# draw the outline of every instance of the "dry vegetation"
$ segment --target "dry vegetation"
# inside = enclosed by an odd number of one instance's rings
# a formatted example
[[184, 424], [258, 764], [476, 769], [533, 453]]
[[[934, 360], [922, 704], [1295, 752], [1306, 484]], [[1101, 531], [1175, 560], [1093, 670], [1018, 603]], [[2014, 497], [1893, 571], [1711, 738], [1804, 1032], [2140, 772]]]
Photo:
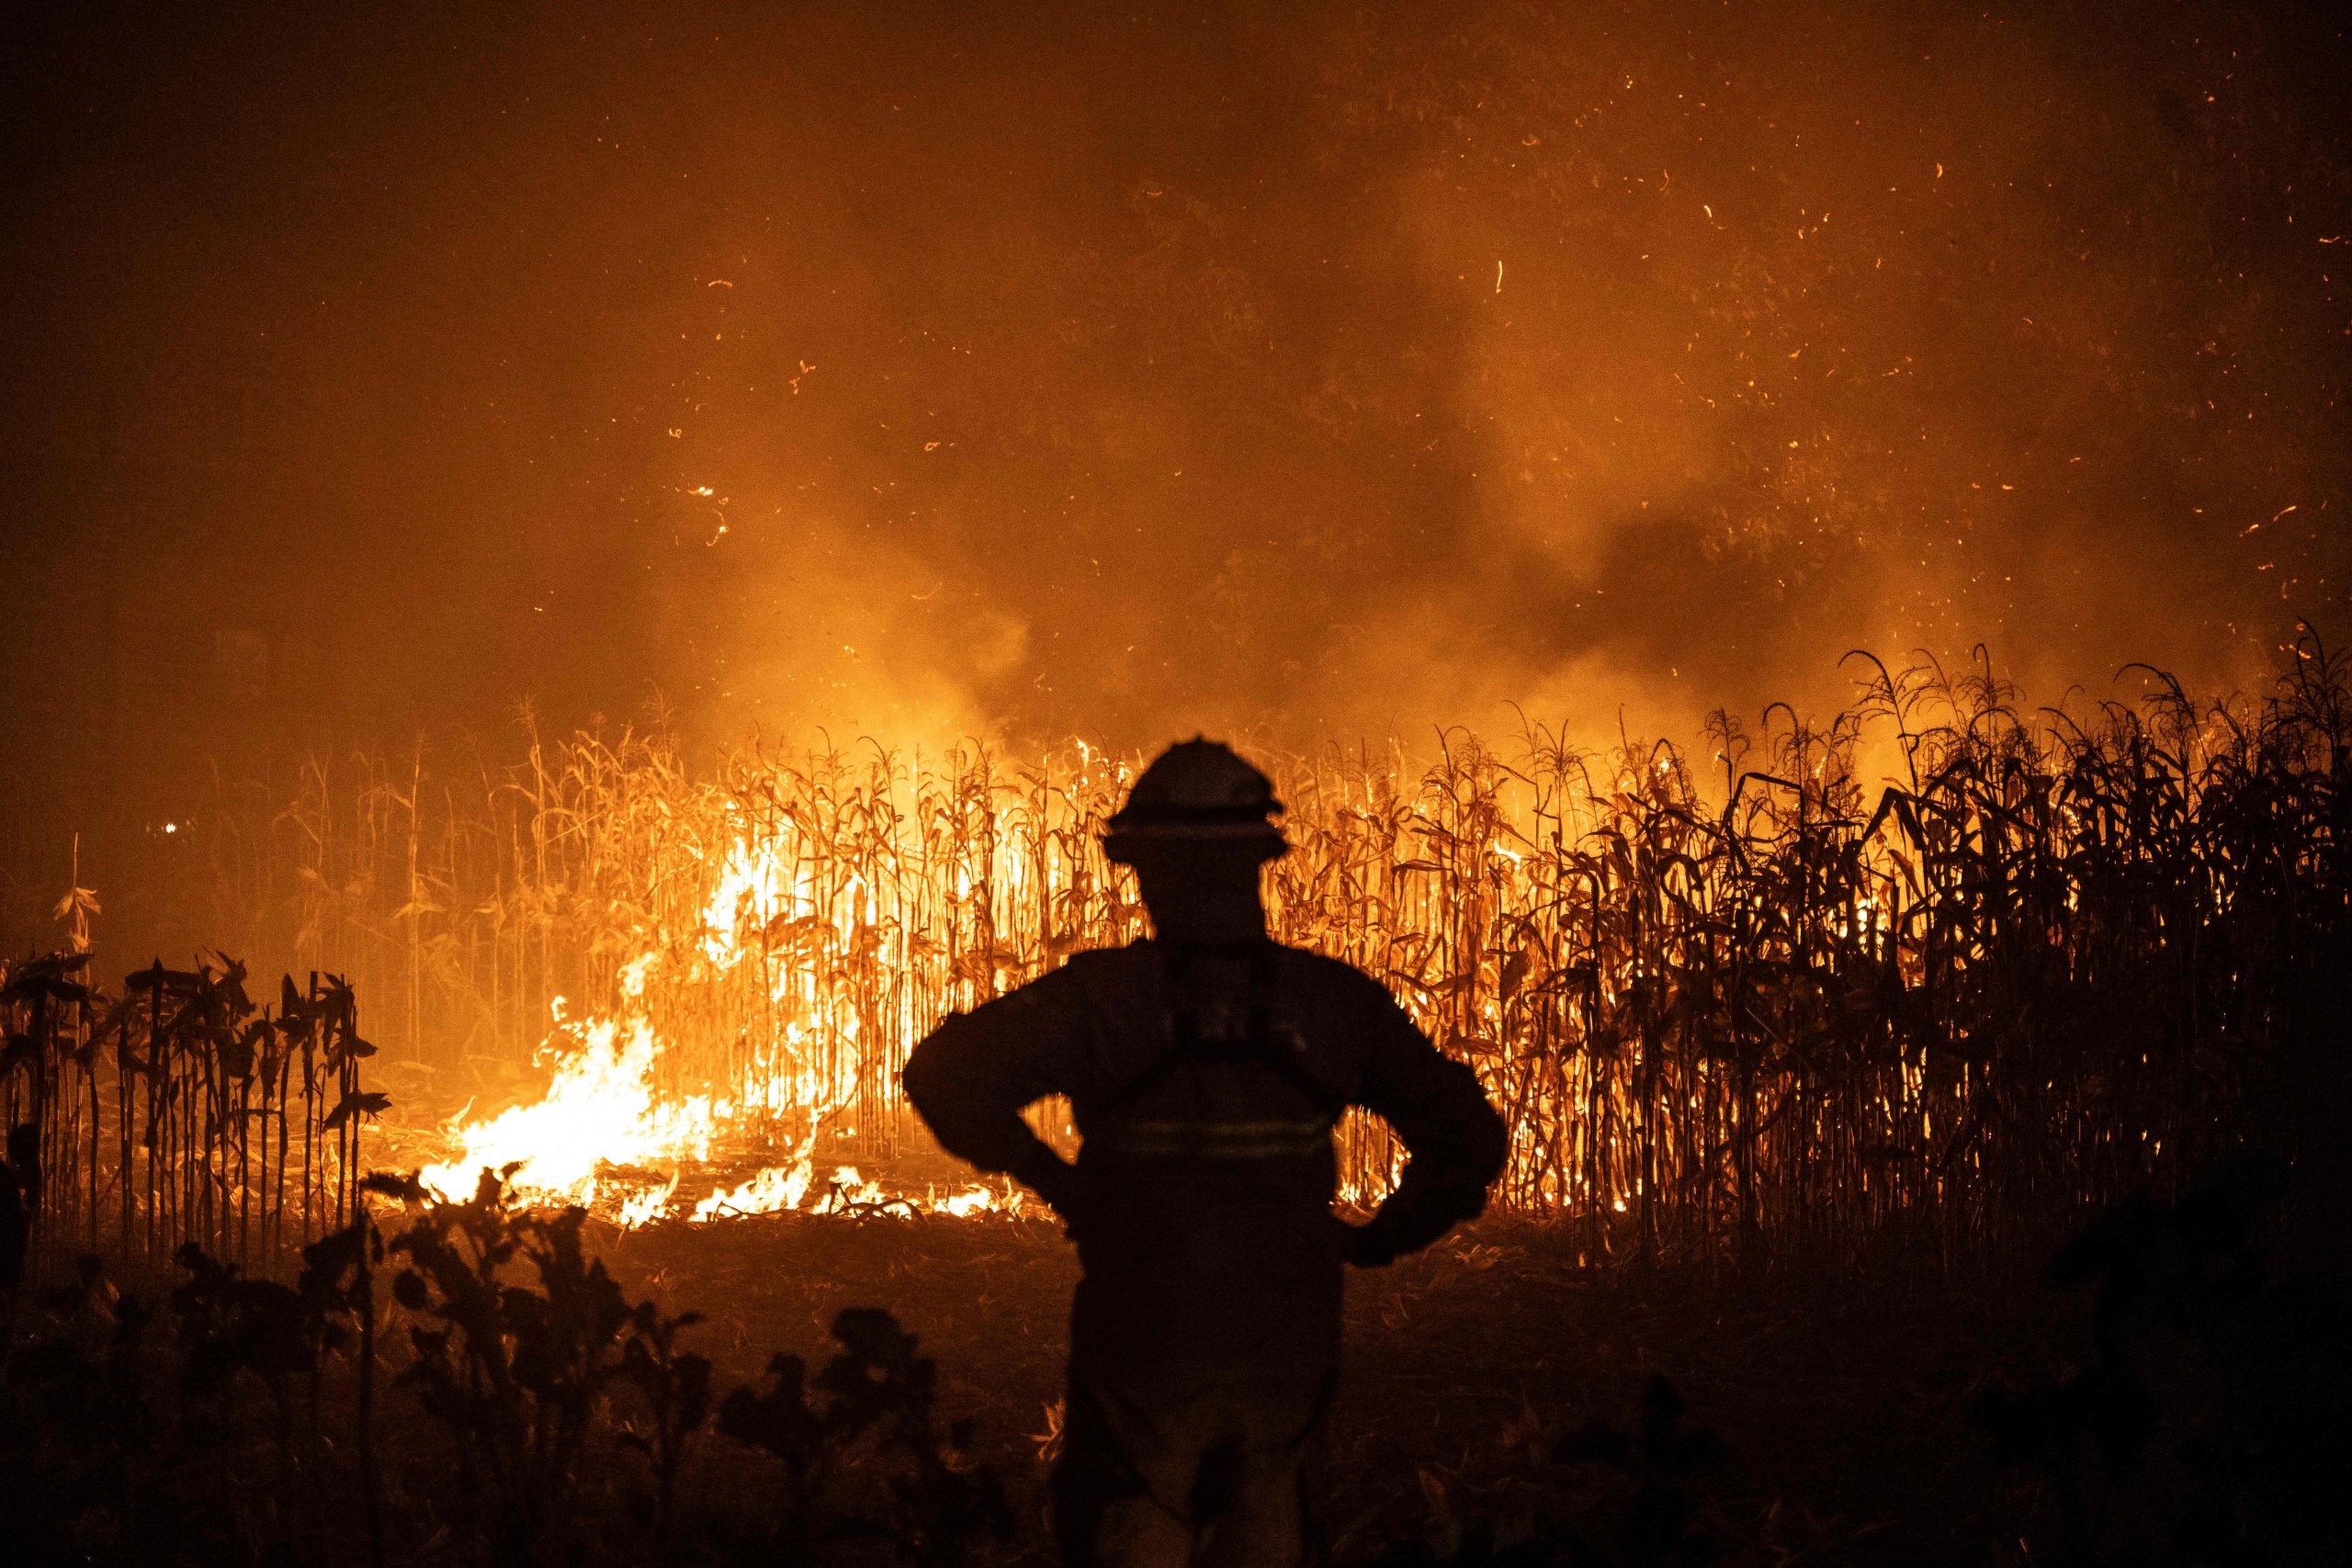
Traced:
[[[1533, 728], [1507, 750], [1451, 731], [1434, 765], [1416, 772], [1394, 751], [1271, 758], [1295, 848], [1270, 875], [1277, 934], [1382, 975], [1447, 1049], [1476, 1063], [1516, 1131], [1502, 1203], [1564, 1217], [1589, 1256], [1849, 1268], [1875, 1249], [1933, 1267], [2004, 1249], [2119, 1195], [2198, 1168], [2238, 1138], [2236, 1108], [2271, 1079], [2292, 986], [2352, 894], [2338, 824], [2351, 720], [2342, 669], [2312, 640], [2261, 699], [2201, 707], [2166, 682], [2151, 701], [2071, 716], [2026, 709], [1991, 673], [1868, 666], [1857, 706], [1821, 724], [1773, 708], [1756, 735], [1720, 716], [1703, 744], [1583, 756]], [[791, 761], [752, 749], [695, 777], [659, 737], [533, 741], [521, 764], [457, 773], [416, 755], [316, 763], [290, 807], [223, 812], [212, 834], [223, 921], [253, 948], [351, 976], [374, 1001], [390, 1055], [429, 1101], [527, 1058], [557, 995], [577, 1013], [616, 1011], [631, 959], [670, 1094], [716, 1089], [780, 1125], [830, 1109], [880, 1158], [911, 1131], [894, 1085], [906, 1049], [931, 1021], [1035, 975], [1076, 949], [1138, 935], [1142, 915], [1094, 842], [1133, 766], [1079, 746], [1017, 765], [978, 750], [909, 759], [869, 745]], [[1376, 1191], [1393, 1156], [1378, 1128], [1353, 1127], [1343, 1141], [1350, 1188]]]
[[[1278, 761], [1295, 849], [1272, 873], [1277, 931], [1381, 973], [1449, 1049], [1476, 1063], [1517, 1132], [1499, 1212], [1466, 1235], [1352, 1287], [1333, 1522], [1344, 1558], [1389, 1563], [2312, 1561], [2343, 1542], [2320, 1497], [2352, 1405], [2344, 1302], [2266, 1270], [2253, 1153], [2315, 1171], [2331, 1116], [2311, 1064], [2340, 1047], [2347, 906], [2345, 672], [2312, 642], [2263, 701], [2199, 709], [2172, 687], [2145, 707], [2028, 717], [1990, 678], [1880, 671], [1856, 710], [1819, 728], [1781, 712], [1753, 741], [1719, 719], [1706, 768], [1668, 746], [1589, 760], [1532, 732], [1509, 760], [1456, 734], [1424, 773], [1363, 755]], [[526, 1052], [553, 995], [643, 1010], [665, 1042], [664, 1088], [789, 1086], [752, 1111], [788, 1124], [832, 1103], [880, 1153], [909, 1130], [890, 1086], [923, 1024], [1141, 922], [1093, 842], [1125, 770], [1079, 748], [1036, 763], [742, 755], [699, 781], [658, 740], [578, 739], [459, 788], [413, 761], [314, 768], [301, 802], [204, 826], [246, 941], [279, 941], [319, 977], [254, 1006], [233, 962], [139, 971], [109, 999], [82, 950], [8, 966], [0, 1256], [31, 1273], [0, 1280], [0, 1542], [26, 1562], [987, 1561], [1034, 1556], [1070, 1258], [1046, 1222], [860, 1209], [630, 1231], [512, 1203], [493, 1178], [465, 1202], [437, 1201], [358, 1141], [386, 1097], [360, 1080], [388, 1058], [424, 1084]], [[2098, 1295], [2086, 1335], [2007, 1289], [2063, 1227], [2132, 1193], [2059, 1261]], [[1347, 1132], [1350, 1180], [1376, 1187], [1391, 1156], [1377, 1127]], [[1865, 789], [1857, 755], [1881, 742], [1895, 782]], [[388, 1044], [359, 1036], [356, 989]]]

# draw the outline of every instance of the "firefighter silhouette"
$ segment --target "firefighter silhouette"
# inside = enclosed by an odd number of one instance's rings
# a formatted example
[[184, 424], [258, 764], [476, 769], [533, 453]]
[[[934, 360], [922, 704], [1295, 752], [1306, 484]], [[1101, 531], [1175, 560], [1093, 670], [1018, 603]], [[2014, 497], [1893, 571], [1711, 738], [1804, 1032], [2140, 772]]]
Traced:
[[[1108, 856], [1134, 869], [1155, 931], [1151, 941], [1076, 955], [1066, 966], [942, 1024], [910, 1056], [902, 1079], [910, 1100], [948, 1152], [1024, 1182], [1062, 1215], [1080, 1252], [1063, 1444], [1052, 1487], [1056, 1532], [1067, 1563], [1283, 1568], [1318, 1557], [1311, 1474], [1339, 1367], [1343, 1263], [1380, 1267], [1477, 1213], [1506, 1155], [1506, 1130], [1468, 1067], [1443, 1056], [1378, 982], [1347, 964], [1270, 940], [1259, 890], [1261, 865], [1285, 852], [1270, 781], [1224, 746], [1198, 739], [1170, 748], [1140, 776], [1103, 839]], [[1363, 1226], [1335, 1215], [1334, 1123], [1352, 1105], [1385, 1119], [1411, 1156], [1391, 1194]], [[1073, 1166], [1033, 1134], [1020, 1109], [1054, 1094], [1068, 1095], [1083, 1143]]]

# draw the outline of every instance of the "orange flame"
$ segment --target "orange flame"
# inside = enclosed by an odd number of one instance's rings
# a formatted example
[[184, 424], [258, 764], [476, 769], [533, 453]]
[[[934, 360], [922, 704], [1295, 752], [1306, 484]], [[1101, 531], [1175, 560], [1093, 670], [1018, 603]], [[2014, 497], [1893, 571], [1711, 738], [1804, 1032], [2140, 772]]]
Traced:
[[[836, 1094], [799, 1055], [811, 1032], [792, 1018], [781, 1025], [784, 1057], [753, 1062], [726, 1093], [667, 1093], [657, 1081], [664, 1047], [647, 998], [657, 979], [707, 987], [723, 980], [755, 953], [747, 935], [793, 930], [821, 919], [805, 866], [795, 875], [774, 840], [757, 842], [747, 829], [733, 841], [701, 908], [701, 929], [691, 942], [673, 947], [652, 944], [618, 967], [619, 1014], [572, 1023], [557, 998], [553, 1030], [540, 1060], [553, 1063], [550, 1082], [538, 1099], [480, 1119], [462, 1110], [441, 1132], [449, 1157], [422, 1168], [423, 1185], [444, 1199], [464, 1199], [483, 1169], [506, 1172], [510, 1189], [526, 1202], [579, 1204], [628, 1229], [679, 1216], [688, 1223], [800, 1210], [972, 1215], [1019, 1213], [1020, 1194], [979, 1184], [945, 1195], [890, 1193], [845, 1165], [824, 1185], [815, 1181], [816, 1145], [842, 1108]], [[806, 1127], [788, 1157], [684, 1204], [677, 1197], [688, 1166], [710, 1163], [716, 1150], [773, 1128], [780, 1112]], [[861, 881], [852, 877], [846, 905], [831, 916], [837, 922], [869, 917]], [[768, 979], [770, 1001], [790, 1008], [792, 975], [787, 965]], [[834, 1033], [854, 1043], [861, 1026], [854, 1012], [832, 1020]]]

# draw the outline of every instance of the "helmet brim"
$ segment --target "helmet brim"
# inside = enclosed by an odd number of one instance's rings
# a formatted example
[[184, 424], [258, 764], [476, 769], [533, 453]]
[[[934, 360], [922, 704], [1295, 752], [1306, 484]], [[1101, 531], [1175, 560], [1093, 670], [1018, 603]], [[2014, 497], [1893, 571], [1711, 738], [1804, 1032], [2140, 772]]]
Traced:
[[1288, 851], [1288, 842], [1278, 829], [1262, 820], [1240, 822], [1191, 821], [1148, 821], [1123, 825], [1114, 820], [1101, 840], [1107, 858], [1114, 863], [1132, 864], [1136, 852], [1148, 853], [1156, 848], [1214, 847], [1256, 848], [1261, 860], [1272, 860]]

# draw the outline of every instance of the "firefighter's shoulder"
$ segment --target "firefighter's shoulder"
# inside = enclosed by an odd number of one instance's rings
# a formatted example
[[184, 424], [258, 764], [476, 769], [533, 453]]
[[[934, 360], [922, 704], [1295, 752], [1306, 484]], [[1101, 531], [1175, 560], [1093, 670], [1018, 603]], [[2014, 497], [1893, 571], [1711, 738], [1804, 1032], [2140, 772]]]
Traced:
[[1026, 998], [1035, 1005], [1089, 1007], [1130, 998], [1158, 983], [1161, 969], [1149, 942], [1140, 942], [1124, 945], [1082, 950], [1070, 953], [1060, 964], [1046, 970], [1010, 994], [1015, 998]]
[[1074, 952], [1057, 968], [1047, 971], [1047, 976], [1062, 976], [1069, 982], [1091, 988], [1106, 984], [1114, 985], [1136, 976], [1158, 973], [1159, 962], [1152, 943], [1147, 939], [1125, 944], [1085, 949]]
[[1385, 1012], [1400, 1010], [1397, 996], [1382, 979], [1351, 963], [1302, 948], [1283, 947], [1283, 974], [1286, 987], [1295, 987], [1302, 998], [1329, 1007]]
[[1062, 967], [1094, 972], [1106, 972], [1131, 967], [1154, 961], [1155, 946], [1148, 937], [1125, 943], [1077, 949], [1069, 955]]

